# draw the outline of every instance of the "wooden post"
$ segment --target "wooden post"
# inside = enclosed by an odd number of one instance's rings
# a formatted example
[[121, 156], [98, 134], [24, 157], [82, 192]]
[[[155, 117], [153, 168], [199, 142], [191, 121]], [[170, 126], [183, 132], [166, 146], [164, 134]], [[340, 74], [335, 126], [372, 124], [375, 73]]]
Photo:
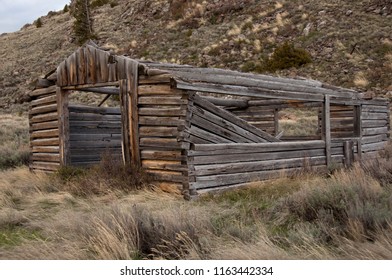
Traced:
[[362, 107], [361, 105], [359, 106], [354, 106], [354, 133], [358, 140], [357, 141], [357, 152], [358, 160], [361, 160], [362, 156], [362, 112]]
[[344, 140], [343, 145], [344, 161], [345, 167], [351, 167], [353, 162], [354, 153], [353, 146], [353, 141], [345, 141]]
[[279, 132], [279, 109], [275, 109], [274, 112], [274, 136], [277, 136]]
[[122, 148], [123, 160], [124, 164], [130, 166], [131, 164], [131, 157], [130, 138], [129, 127], [128, 111], [128, 107], [127, 80], [123, 79], [125, 80], [120, 80], [120, 102], [121, 114], [122, 136]]
[[139, 143], [139, 123], [138, 100], [138, 63], [134, 61], [128, 61], [126, 66], [127, 72], [127, 76], [128, 84], [127, 82], [128, 105], [128, 112], [129, 126], [131, 155], [131, 159], [132, 163], [136, 166], [141, 166], [140, 152]]
[[69, 131], [69, 115], [68, 104], [69, 100], [67, 91], [63, 90], [59, 87], [56, 88], [57, 110], [58, 117], [59, 133], [59, 144], [60, 162], [60, 166], [66, 166], [71, 164], [70, 159], [70, 147], [69, 136], [70, 138]]
[[324, 125], [323, 138], [325, 140], [326, 160], [328, 169], [331, 165], [331, 136], [330, 115], [330, 96], [326, 94], [323, 109], [323, 121]]

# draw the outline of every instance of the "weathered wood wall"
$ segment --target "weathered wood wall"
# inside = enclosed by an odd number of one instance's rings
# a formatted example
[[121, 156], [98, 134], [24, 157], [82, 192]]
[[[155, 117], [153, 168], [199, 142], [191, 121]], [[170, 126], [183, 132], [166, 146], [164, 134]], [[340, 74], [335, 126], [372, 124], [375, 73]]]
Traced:
[[360, 114], [361, 118], [361, 149], [363, 158], [371, 158], [376, 156], [380, 150], [384, 149], [385, 145], [389, 139], [390, 135], [390, 111], [389, 106], [386, 102], [385, 104], [373, 105], [362, 105]]
[[59, 140], [58, 109], [57, 102], [56, 89], [55, 85], [47, 88], [38, 89], [30, 93], [32, 100], [30, 104], [29, 116], [30, 134], [30, 149], [31, 153], [30, 158], [30, 169], [35, 170], [50, 171], [57, 170], [60, 165]]
[[69, 105], [69, 120], [70, 164], [74, 166], [86, 166], [99, 163], [103, 154], [108, 153], [113, 160], [122, 160], [121, 127], [121, 113], [120, 108], [109, 108], [80, 105]]
[[[312, 168], [318, 170], [327, 170], [326, 163], [325, 142], [321, 140], [301, 142], [250, 143], [205, 144], [193, 144], [188, 152], [189, 183], [191, 194], [202, 193], [206, 191], [222, 189], [253, 181], [269, 179], [280, 177], [283, 172], [290, 174], [298, 171], [304, 168]], [[343, 142], [339, 143], [332, 143], [332, 161], [336, 167], [343, 165]]]
[[183, 91], [171, 88], [169, 77], [165, 76], [156, 75], [151, 77], [144, 76], [140, 77], [138, 89], [138, 112], [139, 124], [138, 129], [141, 164], [144, 169], [155, 177], [157, 181], [174, 183], [182, 186], [187, 180], [186, 158], [183, 152], [190, 144], [178, 140], [179, 136], [179, 128], [184, 127], [187, 119], [188, 95]]

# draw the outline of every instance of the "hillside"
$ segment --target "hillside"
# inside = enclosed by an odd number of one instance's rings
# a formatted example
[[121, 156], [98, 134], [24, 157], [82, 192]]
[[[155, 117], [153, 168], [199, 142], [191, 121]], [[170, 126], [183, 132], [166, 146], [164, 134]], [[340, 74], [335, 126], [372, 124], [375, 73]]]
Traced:
[[[392, 0], [325, 1], [297, 0], [288, 1], [246, 0], [228, 0], [220, 1], [150, 0], [142, 1], [110, 0], [107, 4], [93, 8], [94, 28], [98, 38], [97, 43], [134, 58], [227, 68], [245, 71], [255, 71], [272, 53], [275, 48], [284, 42], [289, 41], [311, 53], [313, 62], [300, 68], [281, 71], [274, 74], [286, 76], [302, 76], [345, 87], [355, 88], [388, 97], [392, 96]], [[73, 17], [61, 11], [49, 13], [41, 18], [43, 26], [38, 28], [33, 24], [27, 24], [18, 32], [0, 35], [0, 109], [7, 111], [23, 110], [27, 106], [18, 104], [27, 100], [26, 94], [34, 85], [34, 80], [39, 76], [53, 69], [78, 46], [72, 34]]]

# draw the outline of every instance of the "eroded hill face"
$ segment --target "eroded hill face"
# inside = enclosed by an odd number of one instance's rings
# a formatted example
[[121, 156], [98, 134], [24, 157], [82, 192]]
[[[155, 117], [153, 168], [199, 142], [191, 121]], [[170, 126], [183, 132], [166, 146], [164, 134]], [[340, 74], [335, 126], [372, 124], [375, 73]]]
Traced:
[[[259, 67], [272, 53], [275, 48], [286, 41], [292, 41], [296, 46], [306, 49], [312, 56], [313, 62], [297, 69], [283, 70], [275, 74], [287, 76], [298, 75], [345, 87], [351, 87], [388, 96], [392, 95], [392, 2], [388, 0], [360, 0], [354, 1], [324, 0], [320, 1], [306, 0], [275, 1], [259, 0], [188, 1], [184, 0], [149, 0], [143, 1], [109, 0], [107, 4], [93, 9], [94, 28], [98, 38], [97, 44], [110, 48], [119, 53], [125, 53], [134, 58], [190, 64], [200, 66], [219, 67], [245, 71], [257, 71]], [[72, 33], [73, 18], [68, 13], [58, 12], [42, 17], [42, 27], [38, 28], [33, 24], [26, 26], [18, 32], [0, 35], [0, 110], [27, 109], [26, 105], [16, 105], [26, 100], [26, 95], [33, 86], [35, 79], [53, 69], [64, 59], [78, 47]]]

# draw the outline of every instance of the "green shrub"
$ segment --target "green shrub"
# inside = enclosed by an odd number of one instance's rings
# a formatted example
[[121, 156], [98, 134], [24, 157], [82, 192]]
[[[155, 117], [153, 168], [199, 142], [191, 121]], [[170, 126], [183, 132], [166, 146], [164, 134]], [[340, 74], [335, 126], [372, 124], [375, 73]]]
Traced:
[[95, 8], [103, 6], [109, 3], [111, 1], [107, 0], [95, 0], [91, 2], [91, 8]]
[[30, 152], [27, 146], [23, 146], [17, 147], [14, 145], [10, 146], [0, 146], [0, 170], [6, 170], [4, 169], [14, 168], [23, 165], [28, 165], [29, 161]]
[[69, 6], [66, 4], [63, 9], [63, 13], [65, 13], [69, 12]]
[[294, 67], [296, 68], [312, 62], [310, 54], [305, 50], [300, 48], [296, 48], [293, 44], [285, 42], [283, 45], [277, 47], [271, 57], [267, 59], [263, 66], [265, 71], [273, 72], [277, 70], [287, 69]]
[[74, 34], [77, 39], [78, 43], [81, 45], [90, 39], [96, 39], [96, 36], [93, 31], [93, 19], [90, 10], [90, 0], [75, 0], [72, 4], [71, 9], [71, 13], [75, 20], [73, 24], [73, 28]]
[[39, 18], [35, 21], [34, 25], [35, 23], [36, 28], [41, 28], [43, 24], [41, 18]]

